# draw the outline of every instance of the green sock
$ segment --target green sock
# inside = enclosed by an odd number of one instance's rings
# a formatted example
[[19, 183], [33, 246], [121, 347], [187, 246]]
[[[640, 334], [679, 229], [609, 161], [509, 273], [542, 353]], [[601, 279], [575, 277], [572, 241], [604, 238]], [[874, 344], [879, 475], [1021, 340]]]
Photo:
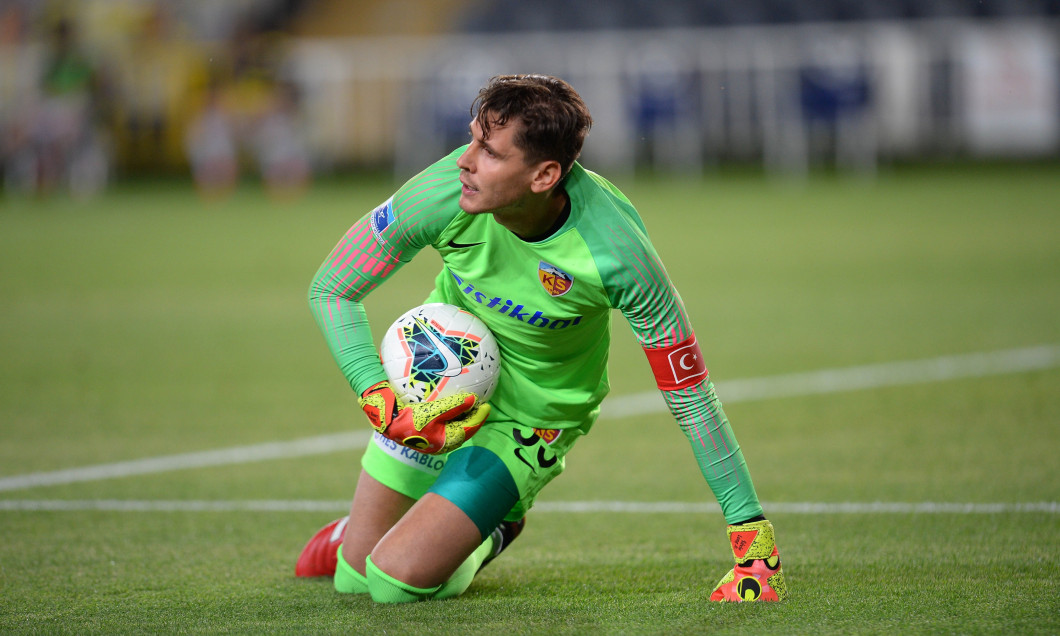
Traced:
[[463, 593], [470, 586], [482, 563], [492, 552], [493, 546], [493, 537], [488, 537], [457, 569], [454, 573], [432, 597], [436, 599], [441, 599], [453, 597]]
[[366, 576], [359, 573], [343, 558], [341, 544], [338, 549], [336, 570], [333, 581], [335, 590], [340, 593], [349, 594], [361, 594], [369, 592], [368, 584]]
[[396, 579], [384, 572], [375, 565], [369, 555], [366, 560], [366, 575], [369, 591], [373, 600], [378, 603], [393, 604], [415, 602], [429, 599], [438, 591], [441, 586], [426, 588], [417, 588]]
[[431, 599], [443, 599], [457, 596], [465, 591], [469, 587], [482, 563], [492, 552], [493, 542], [490, 536], [463, 562], [446, 583], [430, 588], [417, 588], [396, 579], [378, 568], [372, 561], [370, 556], [366, 559], [367, 588], [375, 602], [392, 604], [413, 602]]

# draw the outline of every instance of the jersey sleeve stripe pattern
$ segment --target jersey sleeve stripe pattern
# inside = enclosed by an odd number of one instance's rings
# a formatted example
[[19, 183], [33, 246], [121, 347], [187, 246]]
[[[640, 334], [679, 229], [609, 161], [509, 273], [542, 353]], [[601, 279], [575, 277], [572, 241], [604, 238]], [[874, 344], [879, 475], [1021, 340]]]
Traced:
[[400, 252], [380, 243], [371, 231], [370, 215], [357, 222], [346, 234], [319, 269], [310, 286], [309, 297], [310, 308], [341, 371], [358, 393], [383, 377], [382, 368], [370, 334], [369, 324], [361, 300], [384, 279], [401, 266]]
[[[416, 250], [424, 248], [428, 242], [425, 238], [438, 233], [430, 231], [430, 226], [441, 218], [443, 211], [438, 204], [438, 199], [452, 193], [445, 190], [445, 186], [452, 186], [453, 182], [451, 175], [445, 175], [444, 168], [436, 172], [425, 172], [406, 190], [399, 192], [394, 198], [394, 206], [401, 210], [400, 239], [403, 244], [414, 246]], [[426, 225], [428, 231], [423, 231]]]
[[693, 453], [701, 472], [718, 501], [728, 523], [736, 523], [762, 514], [762, 509], [756, 493], [742, 452], [710, 380], [706, 379], [697, 385], [684, 389], [662, 392], [664, 399], [692, 447]]
[[[622, 310], [643, 348], [656, 348], [669, 346], [687, 339], [691, 334], [688, 318], [684, 307], [661, 262], [653, 252], [642, 247], [642, 243], [630, 235], [612, 228], [609, 241], [617, 258], [628, 266], [618, 269], [614, 278], [614, 289], [620, 290], [630, 298], [615, 298], [616, 307]], [[667, 326], [662, 318], [675, 315], [680, 318]]]
[[[358, 300], [362, 299], [374, 286], [367, 286], [364, 279], [359, 279], [358, 275], [378, 280], [386, 277], [393, 271], [400, 259], [401, 251], [391, 253], [388, 247], [379, 243], [371, 230], [371, 226], [367, 219], [362, 219], [350, 229], [345, 238], [336, 248], [326, 265], [342, 277], [338, 283], [343, 287], [336, 289], [337, 295]], [[354, 285], [358, 285], [357, 289], [350, 293]]]
[[440, 161], [409, 181], [390, 199], [353, 225], [320, 267], [310, 287], [309, 302], [313, 314], [338, 365], [352, 387], [358, 394], [385, 377], [372, 337], [362, 301], [365, 297], [438, 235], [451, 219], [446, 207], [447, 198], [460, 191], [456, 188], [444, 189], [454, 183], [455, 162], [448, 158]]
[[[594, 256], [611, 306], [622, 311], [650, 361], [652, 356], [669, 358], [668, 350], [687, 342], [696, 343], [691, 323], [682, 299], [670, 279], [637, 213], [623, 196], [602, 178], [586, 173], [602, 189], [613, 194], [605, 204], [598, 197], [591, 200], [598, 204], [592, 221], [587, 222], [583, 232]], [[656, 375], [665, 402], [689, 442], [701, 473], [716, 496], [728, 523], [738, 523], [762, 513], [743, 455], [704, 366], [700, 375], [698, 364], [691, 368], [684, 366], [684, 356], [676, 359], [682, 370], [697, 371], [685, 381], [676, 372], [664, 382]], [[673, 370], [671, 359], [667, 371]], [[582, 175], [575, 170], [575, 179]], [[595, 197], [592, 192], [584, 198]]]
[[[709, 469], [714, 477], [724, 472], [724, 464], [731, 461], [734, 454], [739, 448], [734, 439], [727, 439], [724, 415], [720, 408], [720, 402], [708, 380], [683, 390], [663, 392], [664, 397], [673, 414], [679, 414], [678, 421], [680, 427], [693, 443], [714, 456], [704, 467]], [[696, 422], [703, 422], [704, 426], [697, 426]], [[709, 447], [704, 437], [704, 433], [710, 443]], [[739, 476], [734, 474], [738, 484]], [[730, 444], [734, 445], [735, 449], [730, 449]], [[732, 471], [732, 466], [727, 470]]]

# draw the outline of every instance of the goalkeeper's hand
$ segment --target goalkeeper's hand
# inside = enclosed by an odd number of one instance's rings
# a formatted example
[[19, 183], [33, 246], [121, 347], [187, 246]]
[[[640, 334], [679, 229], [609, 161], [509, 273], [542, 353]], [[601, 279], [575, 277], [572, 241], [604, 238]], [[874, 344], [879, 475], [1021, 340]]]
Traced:
[[382, 381], [367, 389], [359, 398], [359, 402], [374, 429], [386, 437], [402, 445], [430, 455], [446, 453], [458, 447], [477, 432], [489, 414], [490, 406], [485, 403], [479, 403], [477, 396], [468, 392], [462, 392], [446, 397], [420, 403], [404, 404], [394, 393], [388, 381]]

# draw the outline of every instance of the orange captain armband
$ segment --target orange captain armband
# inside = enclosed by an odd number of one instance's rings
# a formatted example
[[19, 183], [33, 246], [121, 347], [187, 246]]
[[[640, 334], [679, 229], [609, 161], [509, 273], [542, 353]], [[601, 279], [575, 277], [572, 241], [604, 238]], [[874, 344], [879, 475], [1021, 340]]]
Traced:
[[683, 341], [667, 347], [648, 349], [644, 350], [655, 377], [658, 388], [664, 391], [669, 391], [686, 388], [699, 383], [708, 377], [709, 373], [694, 334]]

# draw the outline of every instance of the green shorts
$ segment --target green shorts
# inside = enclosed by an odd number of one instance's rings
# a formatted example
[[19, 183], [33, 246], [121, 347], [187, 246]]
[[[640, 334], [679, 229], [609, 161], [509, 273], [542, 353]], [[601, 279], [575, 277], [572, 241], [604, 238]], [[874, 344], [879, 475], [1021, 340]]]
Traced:
[[[504, 518], [510, 521], [521, 519], [528, 512], [541, 489], [564, 470], [566, 453], [591, 423], [578, 429], [552, 430], [537, 429], [520, 424], [494, 409], [480, 431], [453, 454], [470, 447], [484, 448], [497, 456], [508, 470], [518, 491], [518, 499]], [[444, 470], [448, 459], [448, 455], [426, 455], [412, 449], [401, 446], [377, 433], [369, 444], [361, 463], [368, 474], [383, 484], [414, 499], [419, 499], [428, 491]]]

